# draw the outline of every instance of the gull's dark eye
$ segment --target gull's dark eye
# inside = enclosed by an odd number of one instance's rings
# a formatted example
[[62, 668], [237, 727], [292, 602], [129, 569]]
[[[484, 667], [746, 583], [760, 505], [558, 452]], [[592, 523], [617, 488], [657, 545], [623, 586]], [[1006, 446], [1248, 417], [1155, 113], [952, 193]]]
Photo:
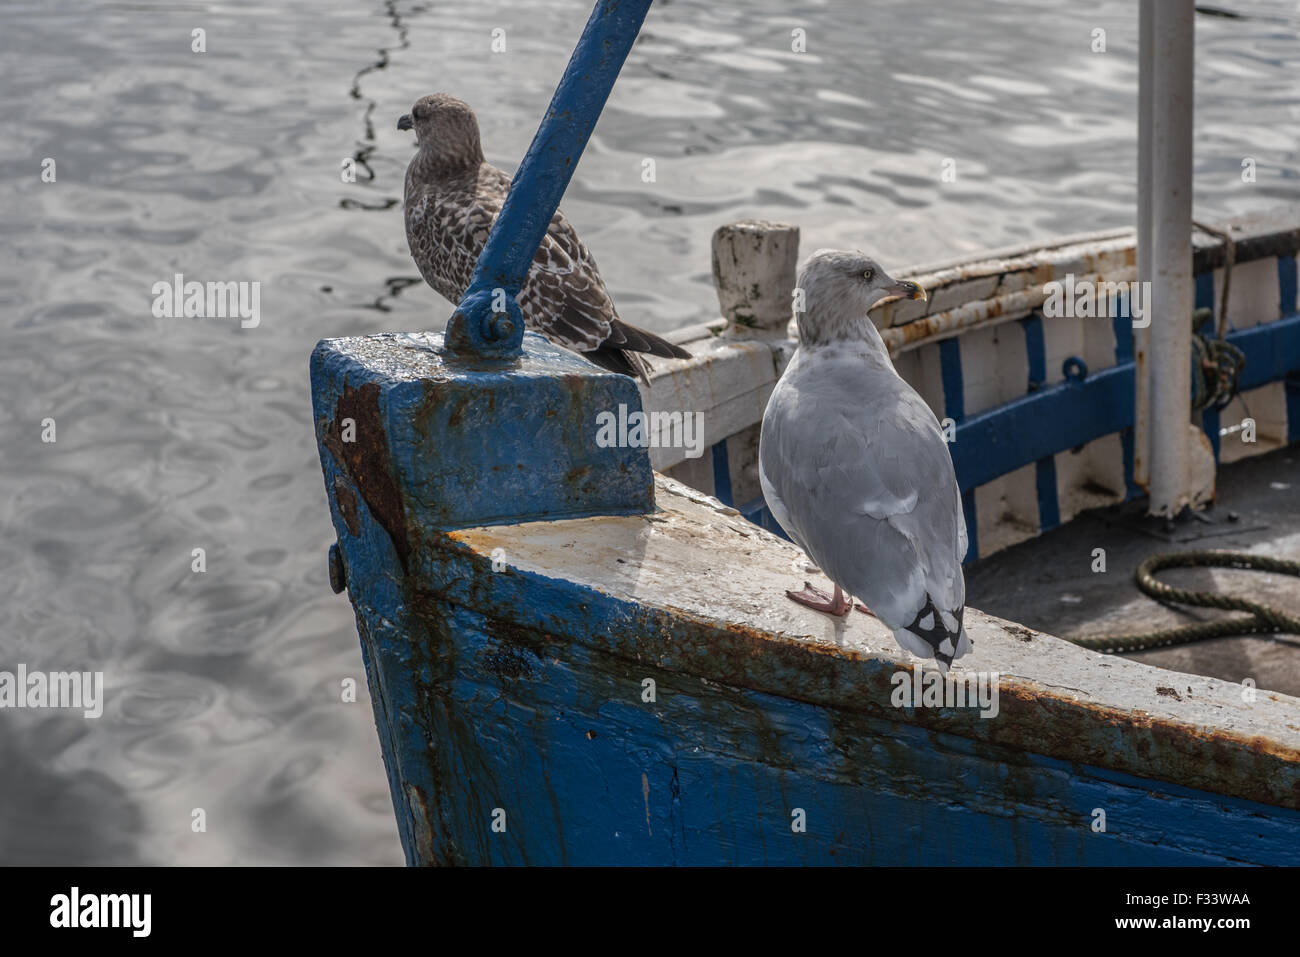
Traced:
[[862, 273], [863, 279], [869, 282], [873, 280], [875, 275], [874, 269], [868, 268]]

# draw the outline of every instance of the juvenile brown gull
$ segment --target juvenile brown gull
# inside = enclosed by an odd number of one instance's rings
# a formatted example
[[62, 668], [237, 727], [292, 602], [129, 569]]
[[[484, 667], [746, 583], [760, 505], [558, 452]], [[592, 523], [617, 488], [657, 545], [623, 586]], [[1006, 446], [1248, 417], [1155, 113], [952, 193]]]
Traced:
[[853, 606], [848, 594], [864, 600], [904, 649], [923, 658], [935, 658], [944, 670], [972, 648], [964, 626], [964, 580], [961, 563], [968, 547], [960, 494], [942, 429], [927, 404], [896, 372], [868, 310], [877, 301], [890, 296], [926, 297], [916, 282], [892, 280], [875, 262], [860, 253], [820, 250], [803, 265], [798, 281], [806, 307], [797, 314], [799, 346], [770, 397], [763, 418], [760, 441], [760, 484], [773, 516], [835, 585], [832, 597], [806, 583], [803, 592], [786, 592], [789, 598], [816, 610], [844, 616]]
[[[453, 304], [458, 304], [470, 284], [474, 268], [511, 185], [510, 176], [484, 161], [477, 118], [467, 103], [440, 92], [420, 99], [398, 122], [398, 129], [416, 131], [418, 150], [407, 169], [405, 184], [405, 223], [409, 247], [424, 280]], [[659, 337], [621, 321], [592, 257], [560, 210], [556, 210], [517, 300], [528, 328], [612, 371], [648, 380], [646, 366], [638, 352], [668, 358], [690, 358], [689, 352]]]

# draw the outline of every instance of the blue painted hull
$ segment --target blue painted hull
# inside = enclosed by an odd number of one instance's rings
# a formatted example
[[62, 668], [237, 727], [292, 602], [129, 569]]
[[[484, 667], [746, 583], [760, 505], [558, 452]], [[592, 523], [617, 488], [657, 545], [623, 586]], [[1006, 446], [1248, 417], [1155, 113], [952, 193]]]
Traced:
[[[628, 659], [609, 648], [631, 632], [677, 630], [674, 642], [687, 649], [716, 639], [681, 622], [657, 621], [559, 582], [515, 582], [494, 591], [507, 619], [470, 607], [474, 566], [452, 552], [415, 571], [450, 599], [417, 594], [397, 622], [358, 602], [358, 617], [376, 708], [408, 860], [411, 864], [829, 865], [833, 864], [1152, 865], [1257, 863], [1300, 864], [1300, 813], [991, 744], [870, 714], [880, 695], [863, 688], [863, 710], [838, 708], [722, 684]], [[656, 681], [656, 702], [641, 700], [646, 677]], [[583, 641], [574, 630], [606, 635], [605, 642]], [[829, 673], [819, 684], [829, 696], [838, 682]], [[567, 623], [560, 634], [540, 627], [547, 620]], [[1095, 830], [1097, 808], [1107, 815], [1106, 831]]]

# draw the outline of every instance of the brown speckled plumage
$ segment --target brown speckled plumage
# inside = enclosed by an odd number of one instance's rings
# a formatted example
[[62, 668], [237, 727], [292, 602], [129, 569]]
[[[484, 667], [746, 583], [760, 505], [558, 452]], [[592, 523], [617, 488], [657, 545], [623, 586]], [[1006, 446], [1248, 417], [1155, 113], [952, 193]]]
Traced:
[[[469, 285], [477, 261], [511, 185], [509, 176], [484, 161], [476, 117], [468, 105], [444, 93], [419, 99], [409, 116], [399, 121], [399, 128], [415, 128], [419, 149], [407, 169], [405, 185], [405, 222], [409, 248], [424, 279], [453, 305], [459, 302]], [[593, 259], [562, 212], [556, 210], [518, 299], [527, 327], [609, 370], [646, 379], [645, 366], [636, 353], [689, 359], [686, 350], [620, 320]]]

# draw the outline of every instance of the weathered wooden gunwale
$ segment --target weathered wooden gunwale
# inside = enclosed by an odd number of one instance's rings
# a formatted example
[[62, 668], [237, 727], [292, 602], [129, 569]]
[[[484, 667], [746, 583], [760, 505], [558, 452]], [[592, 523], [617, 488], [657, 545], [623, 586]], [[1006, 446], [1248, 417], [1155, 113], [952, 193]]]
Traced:
[[[469, 547], [487, 585], [463, 592], [464, 605], [524, 629], [544, 629], [557, 638], [682, 674], [830, 708], [855, 711], [1065, 760], [1293, 809], [1300, 809], [1300, 699], [1260, 690], [1247, 703], [1241, 685], [1193, 675], [1181, 675], [1092, 651], [969, 608], [966, 623], [976, 648], [953, 672], [997, 672], [1000, 676], [1000, 714], [989, 720], [955, 709], [898, 709], [890, 706], [891, 676], [919, 665], [875, 618], [858, 613], [837, 620], [789, 602], [783, 592], [804, 578], [802, 553], [795, 546], [748, 523], [738, 512], [661, 475], [656, 482], [657, 514], [463, 529], [448, 533], [449, 540]], [[512, 582], [524, 576], [562, 580], [574, 589], [572, 603], [601, 602], [608, 625], [587, 632], [572, 626], [580, 617], [534, 612]], [[507, 556], [508, 568], [495, 574], [489, 569], [495, 548]]]

